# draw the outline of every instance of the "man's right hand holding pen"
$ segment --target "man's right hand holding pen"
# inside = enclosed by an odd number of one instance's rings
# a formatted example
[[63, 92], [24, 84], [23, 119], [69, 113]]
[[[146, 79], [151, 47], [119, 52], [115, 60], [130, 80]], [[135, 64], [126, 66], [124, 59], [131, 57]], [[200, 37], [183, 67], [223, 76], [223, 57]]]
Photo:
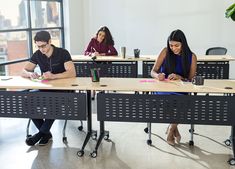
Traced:
[[36, 79], [41, 76], [36, 72], [34, 72], [28, 71], [24, 69], [21, 75], [21, 76], [27, 78]]

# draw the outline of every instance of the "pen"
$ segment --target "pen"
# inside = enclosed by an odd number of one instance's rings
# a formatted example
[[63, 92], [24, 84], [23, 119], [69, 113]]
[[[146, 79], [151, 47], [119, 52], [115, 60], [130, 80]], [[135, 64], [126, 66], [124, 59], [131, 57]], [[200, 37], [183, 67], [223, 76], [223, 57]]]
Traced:
[[97, 52], [95, 48], [93, 46], [92, 49], [95, 51], [93, 52]]
[[3, 78], [0, 80], [5, 81], [10, 80], [14, 78]]

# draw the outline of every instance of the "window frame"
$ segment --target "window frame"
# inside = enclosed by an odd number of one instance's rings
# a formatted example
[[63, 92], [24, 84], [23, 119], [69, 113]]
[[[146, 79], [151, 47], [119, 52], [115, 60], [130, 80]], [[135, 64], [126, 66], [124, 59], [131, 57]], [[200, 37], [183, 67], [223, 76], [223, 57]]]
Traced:
[[[6, 29], [0, 30], [0, 33], [4, 33], [19, 32], [26, 32], [27, 36], [28, 54], [28, 58], [25, 58], [13, 60], [7, 61], [9, 60], [0, 63], [0, 66], [2, 66], [15, 63], [23, 62], [29, 59], [30, 57], [33, 53], [33, 40], [32, 35], [34, 31], [47, 30], [57, 30], [59, 31], [61, 36], [60, 35], [61, 47], [63, 48], [65, 47], [64, 28], [64, 21], [63, 4], [63, 0], [26, 0], [27, 6], [26, 8], [27, 12], [27, 23], [28, 23], [26, 28], [12, 29]], [[61, 17], [60, 16], [60, 21], [61, 25], [60, 26], [50, 27], [42, 27], [32, 28], [31, 17], [31, 2], [34, 2], [32, 1], [51, 2], [56, 2], [60, 3], [60, 9], [59, 9]]]

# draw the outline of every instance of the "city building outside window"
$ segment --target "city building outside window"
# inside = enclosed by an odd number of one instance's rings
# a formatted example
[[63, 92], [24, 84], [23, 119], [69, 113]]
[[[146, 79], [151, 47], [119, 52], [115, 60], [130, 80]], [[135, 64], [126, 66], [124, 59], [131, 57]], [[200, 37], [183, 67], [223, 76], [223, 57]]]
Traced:
[[64, 47], [64, 40], [63, 9], [63, 5], [62, 0], [9, 0], [11, 1], [0, 0], [1, 3], [0, 8], [0, 65], [0, 75], [19, 75], [19, 73], [25, 63], [26, 62], [21, 62], [13, 64], [2, 65], [3, 63], [8, 62], [20, 60], [24, 60], [30, 57], [36, 49], [34, 43], [33, 38], [37, 31], [42, 30], [46, 30], [50, 32], [52, 37], [52, 43], [59, 47]]

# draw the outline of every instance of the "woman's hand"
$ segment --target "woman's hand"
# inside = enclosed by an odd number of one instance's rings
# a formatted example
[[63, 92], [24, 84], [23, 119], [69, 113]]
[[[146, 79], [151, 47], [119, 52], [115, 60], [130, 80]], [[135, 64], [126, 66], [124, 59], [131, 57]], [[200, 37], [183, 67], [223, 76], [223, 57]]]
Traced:
[[161, 81], [165, 80], [165, 74], [163, 73], [159, 73], [158, 76], [158, 80]]
[[169, 80], [177, 80], [181, 79], [181, 76], [173, 73], [171, 74], [169, 74], [168, 77]]
[[90, 55], [93, 56], [98, 56], [101, 55], [97, 52], [94, 52]]

